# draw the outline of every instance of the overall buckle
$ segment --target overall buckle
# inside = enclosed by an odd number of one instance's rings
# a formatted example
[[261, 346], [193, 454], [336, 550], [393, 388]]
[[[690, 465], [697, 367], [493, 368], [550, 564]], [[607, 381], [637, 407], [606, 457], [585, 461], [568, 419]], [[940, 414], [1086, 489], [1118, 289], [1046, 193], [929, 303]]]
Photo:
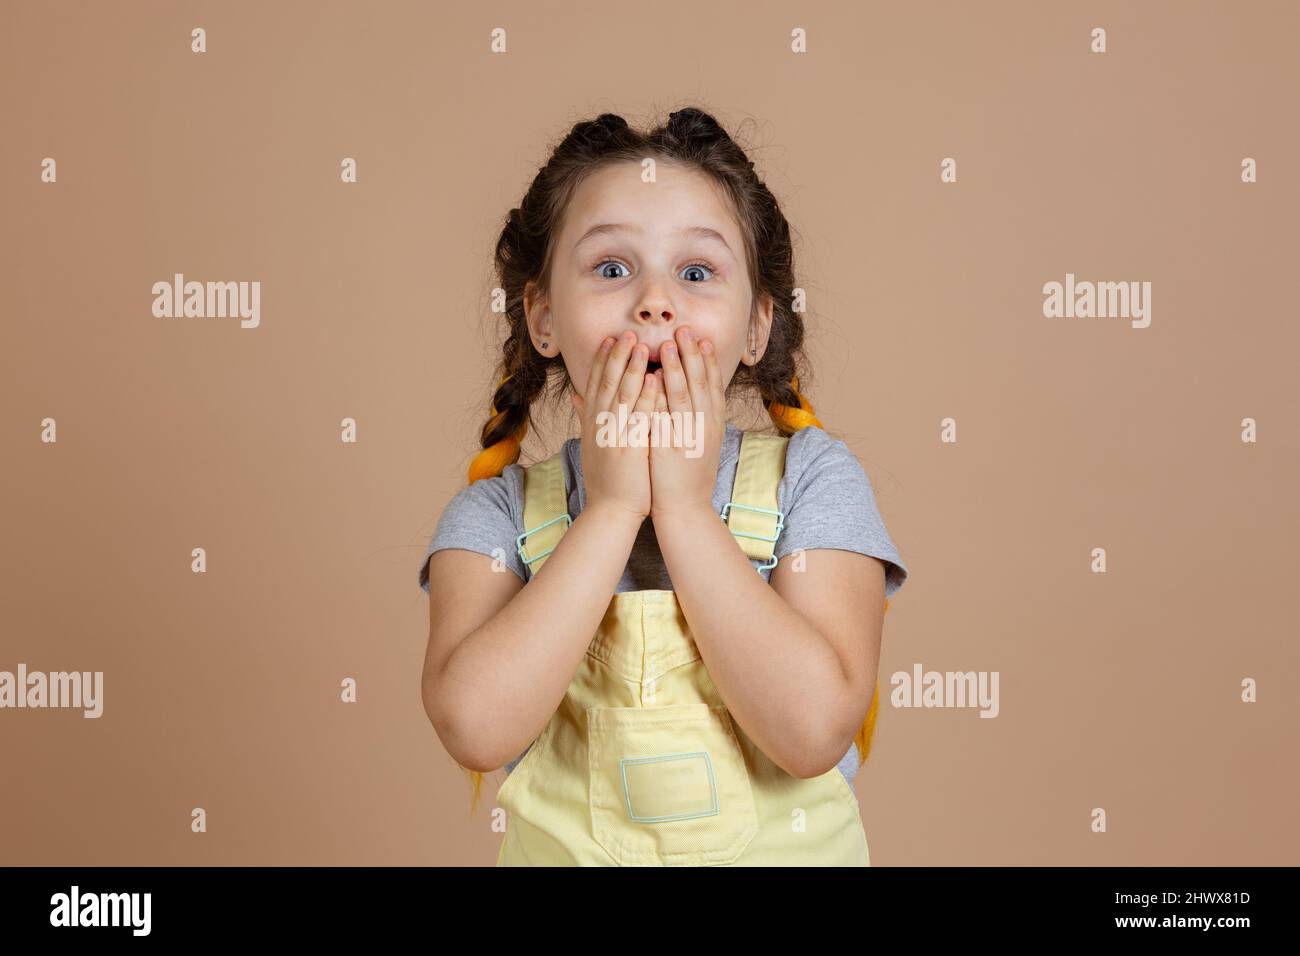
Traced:
[[567, 527], [573, 523], [570, 515], [565, 513], [548, 520], [518, 535], [516, 539], [516, 550], [522, 562], [527, 566], [552, 552], [558, 544], [551, 547], [539, 554], [530, 558], [524, 553], [524, 542], [530, 536], [560, 521], [564, 521]]
[[[770, 515], [776, 516], [777, 522], [774, 533], [769, 536], [737, 531], [729, 529], [734, 536], [750, 538], [764, 541], [773, 542], [777, 541], [784, 527], [784, 515], [783, 511], [756, 506], [752, 506], [731, 500], [725, 504], [720, 515], [721, 520], [725, 523], [731, 509], [735, 508]], [[759, 565], [757, 571], [767, 570], [775, 567], [778, 562], [774, 552], [770, 560]]]

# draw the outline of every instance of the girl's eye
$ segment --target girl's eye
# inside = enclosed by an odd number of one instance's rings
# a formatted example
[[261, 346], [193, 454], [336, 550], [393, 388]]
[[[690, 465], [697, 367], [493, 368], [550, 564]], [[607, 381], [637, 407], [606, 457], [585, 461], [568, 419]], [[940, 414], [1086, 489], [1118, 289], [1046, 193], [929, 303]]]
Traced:
[[[688, 280], [694, 282], [704, 281], [714, 273], [713, 267], [707, 263], [702, 261], [689, 264], [683, 267], [683, 273], [689, 273], [690, 270], [694, 270], [696, 274], [707, 272], [707, 276]], [[596, 267], [600, 270], [599, 274], [602, 278], [611, 279], [626, 277], [616, 273], [612, 274], [606, 271], [609, 267], [628, 268], [618, 260], [609, 259], [598, 262]]]

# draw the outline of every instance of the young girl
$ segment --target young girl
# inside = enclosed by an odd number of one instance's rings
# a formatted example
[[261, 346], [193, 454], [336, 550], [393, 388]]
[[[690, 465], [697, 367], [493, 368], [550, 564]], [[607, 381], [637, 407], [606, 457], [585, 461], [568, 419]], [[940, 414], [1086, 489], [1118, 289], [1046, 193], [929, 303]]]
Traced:
[[[877, 673], [884, 609], [908, 573], [879, 515], [867, 475], [844, 443], [827, 435], [797, 385], [804, 325], [797, 312], [789, 225], [745, 154], [706, 112], [683, 108], [661, 127], [642, 134], [611, 113], [576, 125], [555, 150], [500, 234], [495, 257], [509, 325], [500, 379], [468, 481], [441, 515], [419, 577], [430, 598], [430, 634], [423, 681], [425, 708], [446, 750], [472, 775], [476, 803], [483, 773], [505, 765], [508, 775], [496, 796], [508, 822], [497, 865], [870, 865], [853, 778], [868, 753], [879, 700]], [[549, 458], [526, 467], [516, 463], [532, 410], [549, 386], [570, 396], [582, 433]], [[742, 431], [726, 419], [728, 397], [757, 391], [777, 432]]]

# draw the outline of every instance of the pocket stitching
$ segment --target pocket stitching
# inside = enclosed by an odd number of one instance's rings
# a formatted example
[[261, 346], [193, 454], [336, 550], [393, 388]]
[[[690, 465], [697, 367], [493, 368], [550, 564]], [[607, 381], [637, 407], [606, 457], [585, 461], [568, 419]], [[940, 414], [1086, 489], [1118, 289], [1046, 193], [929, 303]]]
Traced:
[[[684, 820], [718, 815], [720, 811], [716, 779], [711, 759], [707, 751], [695, 751], [691, 752], [636, 758], [625, 757], [620, 759], [620, 775], [629, 817], [633, 821], [641, 823], [652, 823]], [[629, 763], [638, 764], [658, 762], [670, 759], [681, 759], [687, 757], [703, 757], [707, 771], [710, 790], [711, 805], [709, 809], [695, 813], [670, 815], [657, 817], [638, 817], [634, 812], [625, 769]]]

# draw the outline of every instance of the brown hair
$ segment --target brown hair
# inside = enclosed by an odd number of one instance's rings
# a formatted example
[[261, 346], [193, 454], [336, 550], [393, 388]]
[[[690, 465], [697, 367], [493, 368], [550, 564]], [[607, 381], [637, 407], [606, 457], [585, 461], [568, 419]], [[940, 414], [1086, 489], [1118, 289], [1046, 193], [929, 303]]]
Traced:
[[[574, 125], [533, 180], [519, 207], [510, 211], [496, 245], [495, 268], [500, 287], [504, 290], [507, 333], [489, 416], [480, 433], [482, 449], [468, 469], [468, 482], [498, 476], [519, 458], [521, 444], [530, 427], [532, 409], [551, 383], [557, 396], [574, 387], [561, 357], [544, 357], [533, 348], [525, 318], [524, 293], [530, 280], [543, 295], [548, 290], [553, 248], [568, 203], [580, 183], [595, 170], [619, 161], [641, 162], [646, 158], [683, 164], [704, 173], [729, 196], [741, 229], [754, 302], [772, 299], [773, 317], [764, 355], [754, 366], [741, 363], [725, 390], [728, 400], [737, 390], [756, 390], [779, 434], [788, 435], [810, 425], [822, 427], [807, 399], [799, 391], [798, 369], [804, 367], [802, 317], [793, 310], [795, 282], [789, 224], [745, 152], [710, 114], [693, 107], [670, 112], [667, 122], [644, 133], [631, 128], [623, 118], [610, 112]], [[868, 714], [855, 740], [863, 763], [869, 752], [878, 706], [879, 684]], [[483, 774], [469, 770], [474, 787], [472, 809], [479, 796]], [[420, 583], [428, 582], [428, 564], [421, 570]]]

